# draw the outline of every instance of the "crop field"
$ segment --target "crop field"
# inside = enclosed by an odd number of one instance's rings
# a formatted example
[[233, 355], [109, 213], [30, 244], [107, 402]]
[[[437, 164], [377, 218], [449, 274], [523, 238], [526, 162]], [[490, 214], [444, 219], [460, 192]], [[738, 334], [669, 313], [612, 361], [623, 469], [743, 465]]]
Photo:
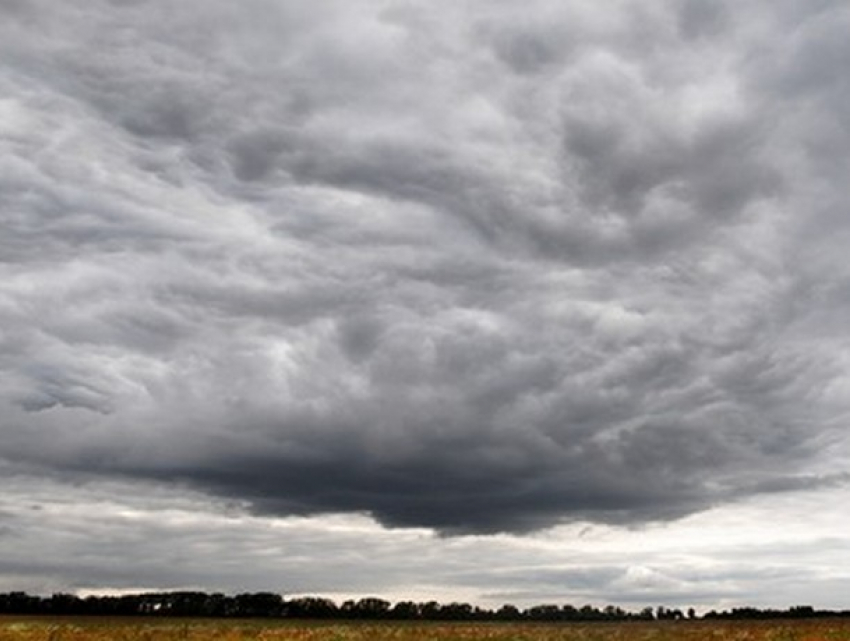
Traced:
[[700, 621], [685, 622], [528, 624], [524, 623], [458, 623], [324, 622], [198, 619], [184, 620], [168, 619], [0, 617], [0, 641], [245, 641], [249, 640], [314, 641], [654, 641], [850, 641], [850, 620], [834, 620], [734, 622]]

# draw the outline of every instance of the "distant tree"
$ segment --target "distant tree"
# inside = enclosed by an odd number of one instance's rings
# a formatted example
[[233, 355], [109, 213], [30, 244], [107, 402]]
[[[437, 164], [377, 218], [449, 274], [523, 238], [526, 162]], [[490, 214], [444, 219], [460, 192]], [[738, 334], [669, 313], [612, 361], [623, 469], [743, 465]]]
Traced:
[[561, 618], [564, 620], [576, 620], [580, 618], [580, 614], [578, 610], [572, 604], [567, 604], [561, 607]]
[[286, 616], [296, 618], [312, 618], [323, 619], [336, 617], [340, 611], [334, 602], [330, 599], [318, 597], [303, 597], [287, 601], [284, 606], [283, 613]]
[[607, 605], [603, 610], [603, 614], [605, 619], [612, 620], [623, 620], [627, 618], [627, 614], [622, 608], [611, 605]]
[[641, 620], [645, 620], [649, 621], [654, 620], [655, 616], [654, 615], [652, 606], [648, 606], [643, 608], [639, 614], [637, 618]]
[[69, 594], [54, 594], [43, 604], [51, 614], [64, 615], [78, 614], [82, 606], [79, 597]]
[[579, 610], [580, 619], [584, 621], [588, 621], [601, 620], [603, 617], [602, 613], [596, 608], [588, 604], [582, 606]]
[[453, 620], [467, 620], [472, 618], [473, 609], [471, 605], [467, 603], [454, 602], [441, 606], [438, 611], [440, 619]]
[[221, 617], [228, 616], [233, 609], [232, 600], [221, 593], [213, 593], [208, 595], [202, 606], [201, 616], [216, 617]]
[[658, 606], [656, 610], [656, 619], [661, 620], [679, 620], [684, 618], [684, 615], [682, 614], [681, 610], [673, 608], [667, 608], [663, 606]]
[[562, 609], [557, 605], [544, 604], [531, 607], [526, 612], [526, 616], [532, 620], [547, 621], [555, 621], [561, 619]]
[[235, 597], [236, 610], [239, 616], [248, 617], [275, 617], [280, 616], [283, 612], [284, 606], [282, 597], [278, 594], [267, 592], [262, 592], [258, 593], [246, 593], [240, 594]]
[[494, 614], [494, 619], [514, 621], [521, 619], [521, 614], [518, 608], [511, 604], [503, 604]]
[[422, 604], [420, 610], [422, 618], [427, 620], [431, 620], [440, 618], [440, 613], [441, 607], [439, 603], [433, 600]]
[[391, 605], [389, 601], [374, 597], [365, 597], [356, 602], [352, 613], [358, 618], [373, 619], [384, 618], [390, 610]]
[[421, 606], [413, 601], [400, 601], [393, 606], [387, 615], [392, 619], [405, 620], [409, 620], [418, 619], [421, 614]]

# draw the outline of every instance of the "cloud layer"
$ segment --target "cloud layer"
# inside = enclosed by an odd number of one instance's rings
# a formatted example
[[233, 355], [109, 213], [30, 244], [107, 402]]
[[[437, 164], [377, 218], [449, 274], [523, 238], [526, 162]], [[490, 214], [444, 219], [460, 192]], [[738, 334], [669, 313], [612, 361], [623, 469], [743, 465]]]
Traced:
[[647, 8], [636, 2], [469, 2], [439, 9], [426, 2], [350, 2], [98, 0], [57, 4], [41, 0], [0, 1], [0, 356], [0, 455], [20, 469], [65, 480], [115, 479], [175, 482], [276, 515], [363, 512], [390, 526], [422, 526], [448, 533], [526, 532], [577, 518], [622, 524], [677, 517], [745, 496], [843, 483], [850, 300], [848, 194], [847, 9], [840, 3], [666, 1]]
[[302, 518], [255, 517], [182, 488], [165, 488], [138, 482], [99, 481], [73, 487], [20, 474], [6, 481], [0, 502], [3, 527], [0, 532], [0, 591], [24, 589], [42, 595], [67, 590], [81, 594], [123, 591], [197, 589], [230, 593], [270, 590], [288, 595], [326, 595], [339, 601], [375, 594], [393, 600], [465, 601], [497, 608], [505, 602], [526, 606], [544, 603], [619, 605], [635, 610], [657, 604], [704, 611], [742, 606], [785, 607], [806, 602], [836, 609], [846, 608], [848, 540], [847, 488], [750, 499], [668, 523], [637, 529], [581, 524], [562, 526], [532, 535], [438, 537], [422, 529], [387, 529], [362, 516], [342, 515]]

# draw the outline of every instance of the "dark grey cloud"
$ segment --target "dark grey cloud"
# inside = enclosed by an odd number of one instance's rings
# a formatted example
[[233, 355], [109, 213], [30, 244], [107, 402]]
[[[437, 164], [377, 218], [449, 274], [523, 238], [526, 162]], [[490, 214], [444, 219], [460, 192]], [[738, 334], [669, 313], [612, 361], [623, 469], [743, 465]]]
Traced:
[[627, 1], [603, 8], [585, 2], [479, 3], [438, 10], [424, 3], [322, 2], [167, 3], [158, 1], [53, 3], [0, 2], [0, 212], [0, 437], [0, 456], [50, 476], [173, 482], [244, 503], [266, 515], [366, 512], [388, 526], [426, 526], [447, 533], [529, 531], [576, 519], [625, 524], [675, 518], [751, 495], [827, 485], [844, 478], [848, 307], [846, 151], [846, 10], [840, 4], [667, 2], [648, 8]]

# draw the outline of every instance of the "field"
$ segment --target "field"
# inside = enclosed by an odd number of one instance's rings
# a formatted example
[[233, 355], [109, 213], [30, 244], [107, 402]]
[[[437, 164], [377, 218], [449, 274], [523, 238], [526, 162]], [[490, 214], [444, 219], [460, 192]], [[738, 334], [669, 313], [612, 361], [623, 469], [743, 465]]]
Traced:
[[617, 641], [850, 641], [850, 620], [771, 621], [767, 622], [711, 622], [703, 621], [612, 624], [434, 623], [382, 623], [308, 622], [253, 620], [204, 620], [17, 617], [0, 617], [0, 641], [246, 641], [250, 640], [289, 641]]

